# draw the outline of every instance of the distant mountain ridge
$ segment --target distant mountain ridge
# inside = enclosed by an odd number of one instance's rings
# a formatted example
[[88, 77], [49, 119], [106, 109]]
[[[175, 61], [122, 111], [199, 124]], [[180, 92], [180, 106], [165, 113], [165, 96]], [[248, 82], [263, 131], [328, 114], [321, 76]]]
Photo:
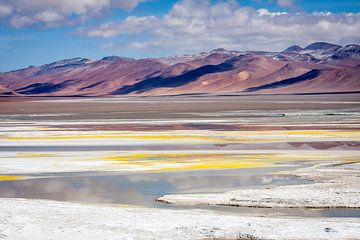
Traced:
[[311, 44], [310, 44], [303, 49], [306, 50], [335, 50], [339, 48], [341, 48], [341, 46], [339, 45], [329, 43], [325, 42], [315, 42]]
[[199, 54], [157, 58], [137, 59], [115, 56], [109, 56], [98, 60], [79, 58], [66, 59], [40, 66], [31, 66], [27, 68], [8, 72], [0, 73], [0, 96], [93, 96], [116, 95], [167, 95], [204, 93], [209, 94], [229, 93], [244, 94], [312, 93], [341, 92], [360, 92], [360, 46], [356, 44], [349, 44], [344, 46], [323, 42], [315, 42], [304, 47], [293, 45], [280, 52], [252, 51], [229, 51], [221, 48]]
[[303, 48], [297, 45], [293, 45], [289, 47], [282, 52], [298, 52], [304, 50]]

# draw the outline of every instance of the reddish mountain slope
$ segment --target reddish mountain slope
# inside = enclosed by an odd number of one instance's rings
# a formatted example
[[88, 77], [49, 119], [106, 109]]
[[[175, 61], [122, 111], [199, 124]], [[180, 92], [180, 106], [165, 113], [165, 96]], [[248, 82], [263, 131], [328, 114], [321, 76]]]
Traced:
[[318, 42], [303, 48], [299, 46], [292, 46], [282, 52], [269, 52], [253, 51], [249, 52], [229, 51], [222, 49], [217, 49], [207, 53], [201, 53], [197, 55], [139, 60], [114, 56], [106, 57], [98, 61], [80, 58], [68, 59], [36, 67], [32, 66], [27, 68], [0, 74], [0, 95], [7, 96], [91, 96], [127, 94], [136, 95], [182, 94], [195, 93], [240, 93], [244, 94], [299, 93], [346, 92], [360, 91], [360, 45], [352, 44], [344, 46]]

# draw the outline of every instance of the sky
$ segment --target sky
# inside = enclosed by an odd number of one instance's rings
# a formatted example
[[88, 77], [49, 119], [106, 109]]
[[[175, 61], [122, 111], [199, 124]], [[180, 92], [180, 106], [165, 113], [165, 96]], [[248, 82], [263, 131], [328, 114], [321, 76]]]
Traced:
[[20, 0], [0, 0], [0, 73], [33, 65], [41, 65], [63, 59], [78, 57], [97, 59], [113, 55], [137, 58], [157, 57], [198, 53], [218, 48], [224, 48], [230, 50], [257, 50], [280, 51], [294, 44], [304, 46], [315, 41], [324, 41], [344, 45], [351, 43], [360, 43], [360, 0], [224, 0], [220, 1], [210, 0]]

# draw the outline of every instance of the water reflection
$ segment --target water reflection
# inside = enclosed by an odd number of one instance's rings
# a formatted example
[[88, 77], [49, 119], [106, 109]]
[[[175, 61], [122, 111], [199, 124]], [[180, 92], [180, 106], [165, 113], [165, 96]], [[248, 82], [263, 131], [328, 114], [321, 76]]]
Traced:
[[76, 201], [102, 203], [113, 203], [137, 205], [151, 207], [158, 206], [154, 199], [164, 194], [179, 193], [222, 192], [228, 190], [250, 187], [263, 187], [265, 186], [298, 183], [302, 181], [292, 176], [267, 175], [266, 172], [275, 170], [277, 168], [267, 168], [265, 169], [250, 169], [214, 171], [167, 172], [161, 173], [141, 173], [122, 175], [118, 175], [110, 174], [99, 176], [88, 174], [81, 174], [62, 176], [60, 175], [49, 178], [38, 178], [19, 181], [6, 181], [0, 182], [0, 197], [35, 198], [40, 198], [64, 201]]
[[[106, 204], [124, 204], [148, 207], [165, 208], [193, 208], [169, 205], [155, 202], [156, 197], [166, 194], [181, 193], [222, 192], [228, 190], [247, 188], [260, 188], [277, 185], [305, 183], [303, 180], [290, 175], [275, 175], [266, 173], [276, 170], [273, 168], [261, 168], [257, 169], [249, 169], [213, 171], [204, 171], [149, 173], [119, 175], [115, 174], [100, 175], [94, 175], [90, 173], [78, 174], [59, 174], [52, 177], [13, 181], [6, 181], [0, 182], [0, 197], [22, 198], [47, 199], [63, 201], [84, 202], [88, 202]], [[266, 209], [252, 208], [220, 207], [216, 206], [208, 207], [201, 207], [197, 206], [196, 208], [212, 209], [232, 214], [283, 215], [321, 217], [360, 217], [360, 211], [348, 210], [317, 210], [295, 209]]]

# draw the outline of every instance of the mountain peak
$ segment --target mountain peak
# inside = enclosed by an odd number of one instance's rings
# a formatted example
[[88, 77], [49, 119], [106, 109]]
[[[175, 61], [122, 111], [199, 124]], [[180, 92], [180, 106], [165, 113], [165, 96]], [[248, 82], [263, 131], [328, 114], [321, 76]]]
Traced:
[[213, 50], [209, 53], [220, 52], [227, 52], [227, 50], [223, 48], [218, 48]]
[[335, 50], [341, 47], [340, 45], [333, 44], [325, 42], [315, 42], [313, 43], [312, 43], [305, 47], [304, 50], [328, 50], [332, 49]]
[[107, 56], [102, 58], [101, 60], [104, 61], [114, 62], [118, 60], [135, 60], [132, 58], [121, 57], [114, 55], [110, 56]]
[[298, 52], [303, 50], [303, 48], [298, 45], [293, 45], [289, 47], [282, 52]]
[[352, 59], [357, 58], [355, 59], [360, 59], [360, 45], [354, 44], [349, 44], [345, 46], [337, 49], [333, 55], [332, 54], [331, 59], [335, 59], [336, 60], [348, 58], [348, 59]]
[[345, 46], [341, 49], [343, 49], [349, 51], [355, 51], [359, 53], [360, 51], [360, 45], [356, 44], [349, 44]]
[[107, 56], [102, 58], [101, 60], [106, 61], [115, 61], [121, 58], [118, 56], [113, 55], [111, 56]]
[[76, 58], [66, 59], [61, 60], [59, 61], [53, 62], [49, 64], [42, 65], [42, 67], [49, 68], [55, 68], [68, 66], [72, 66], [85, 64], [89, 63], [94, 62], [94, 60], [85, 58], [77, 57]]

